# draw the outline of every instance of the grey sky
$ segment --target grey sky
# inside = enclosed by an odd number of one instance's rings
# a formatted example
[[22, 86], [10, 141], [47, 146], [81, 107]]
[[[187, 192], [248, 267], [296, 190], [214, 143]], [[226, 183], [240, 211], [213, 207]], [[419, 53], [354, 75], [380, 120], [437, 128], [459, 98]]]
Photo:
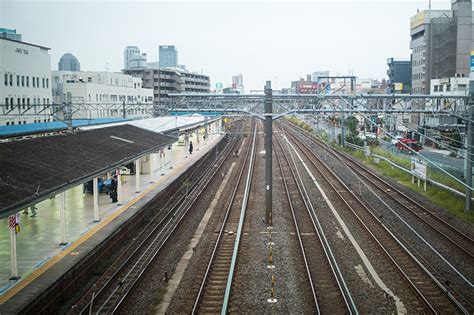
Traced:
[[[128, 45], [136, 45], [148, 55], [148, 61], [158, 61], [158, 44], [175, 44], [179, 53], [179, 63], [186, 65], [189, 70], [209, 74], [213, 83], [220, 82], [230, 84], [232, 75], [243, 73], [246, 90], [263, 88], [265, 80], [272, 80], [275, 88], [288, 87], [291, 81], [315, 70], [329, 70], [334, 74], [346, 74], [350, 70], [359, 77], [384, 77], [386, 72], [386, 59], [390, 57], [409, 59], [409, 19], [418, 9], [428, 9], [428, 0], [394, 1], [390, 0], [336, 1], [270, 2], [232, 1], [206, 2], [195, 1], [181, 2], [146, 1], [47, 1], [0, 0], [0, 27], [15, 28], [23, 35], [23, 41], [51, 47], [52, 70], [57, 69], [57, 63], [62, 54], [70, 51], [80, 60], [82, 70], [105, 70], [107, 62], [109, 71], [119, 71], [123, 65], [123, 49]], [[450, 9], [450, 0], [433, 0], [433, 9]]]

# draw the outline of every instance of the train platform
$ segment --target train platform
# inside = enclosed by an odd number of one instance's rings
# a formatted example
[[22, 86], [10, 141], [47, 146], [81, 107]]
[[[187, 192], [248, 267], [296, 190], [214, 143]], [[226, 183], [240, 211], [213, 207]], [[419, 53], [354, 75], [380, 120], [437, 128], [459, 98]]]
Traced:
[[223, 135], [217, 131], [208, 134], [208, 138], [199, 142], [193, 141], [194, 149], [190, 155], [187, 146], [180, 141], [173, 144], [170, 151], [166, 150], [163, 159], [161, 154], [156, 154], [153, 171], [139, 175], [140, 186], [136, 182], [137, 175], [122, 175], [122, 204], [113, 203], [108, 194], [99, 193], [99, 222], [94, 221], [93, 196], [84, 191], [84, 185], [79, 185], [65, 192], [65, 201], [67, 210], [66, 221], [66, 242], [61, 241], [64, 236], [60, 223], [60, 209], [62, 200], [59, 196], [53, 197], [36, 204], [36, 216], [30, 210], [19, 215], [21, 228], [16, 238], [19, 280], [10, 279], [10, 244], [8, 218], [0, 219], [0, 314], [19, 312], [32, 300], [56, 281], [123, 223], [182, 174], [220, 141]]

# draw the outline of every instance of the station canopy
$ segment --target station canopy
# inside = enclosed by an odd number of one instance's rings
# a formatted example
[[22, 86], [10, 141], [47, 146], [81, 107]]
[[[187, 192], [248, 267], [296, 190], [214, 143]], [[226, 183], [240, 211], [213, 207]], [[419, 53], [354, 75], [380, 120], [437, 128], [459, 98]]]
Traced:
[[65, 133], [57, 135], [0, 143], [0, 217], [4, 217], [74, 186], [84, 182], [122, 165], [129, 163], [140, 157], [155, 151], [176, 141], [176, 137], [166, 132], [171, 130], [173, 126], [157, 130], [155, 121], [155, 130], [151, 127], [145, 128], [130, 124], [121, 124], [116, 126], [104, 127], [88, 130], [80, 130], [74, 133]]

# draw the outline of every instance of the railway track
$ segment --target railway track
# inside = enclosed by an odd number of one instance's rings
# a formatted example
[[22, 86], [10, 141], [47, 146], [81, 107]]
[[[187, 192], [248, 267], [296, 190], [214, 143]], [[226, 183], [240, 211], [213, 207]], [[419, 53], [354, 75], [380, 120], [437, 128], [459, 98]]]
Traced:
[[294, 160], [285, 152], [284, 146], [278, 138], [274, 136], [274, 142], [278, 145], [274, 146], [275, 154], [281, 174], [289, 207], [293, 220], [300, 249], [309, 283], [311, 288], [312, 296], [314, 301], [315, 313], [320, 314], [337, 313], [358, 314], [358, 312], [332, 252], [328, 242], [319, 226], [319, 222], [309, 197], [306, 193], [306, 188], [300, 174], [294, 165]]
[[334, 172], [328, 165], [316, 156], [309, 145], [295, 135], [294, 131], [287, 134], [294, 146], [294, 151], [298, 150], [307, 160], [315, 172], [315, 176], [322, 187], [326, 187], [325, 191], [330, 200], [338, 200], [339, 204], [344, 206], [351, 214], [355, 222], [366, 232], [392, 265], [398, 270], [399, 275], [403, 278], [410, 289], [418, 298], [415, 307], [416, 312], [449, 313], [462, 313], [469, 314], [470, 304], [456, 293], [449, 290], [443, 285], [444, 281], [440, 276], [436, 277], [394, 236], [382, 223], [378, 218], [349, 188]]
[[206, 187], [229, 155], [236, 142], [236, 137], [233, 138], [215, 160], [210, 161], [208, 165], [195, 168], [202, 172], [191, 185], [183, 185], [169, 201], [170, 208], [163, 217], [159, 212], [144, 229], [136, 239], [124, 252], [99, 280], [97, 285], [84, 296], [76, 309], [80, 314], [105, 313], [114, 313], [121, 305], [137, 283], [176, 229], [194, 203]]
[[364, 166], [356, 162], [346, 154], [337, 151], [322, 141], [309, 134], [301, 128], [292, 125], [292, 128], [299, 130], [299, 135], [311, 143], [314, 143], [331, 154], [334, 157], [342, 161], [356, 173], [373, 189], [381, 193], [389, 199], [397, 208], [402, 210], [413, 219], [417, 220], [433, 232], [441, 236], [447, 243], [449, 248], [457, 251], [450, 254], [459, 254], [466, 259], [471, 260], [474, 264], [474, 239], [464, 233], [458, 229], [429, 209], [411, 198], [391, 184]]
[[249, 195], [251, 182], [255, 161], [257, 128], [254, 127], [253, 135], [248, 147], [245, 158], [245, 163], [242, 167], [238, 177], [235, 181], [235, 185], [222, 223], [210, 258], [197, 295], [195, 301], [193, 308], [192, 313], [220, 313], [225, 314], [228, 308], [239, 247]]

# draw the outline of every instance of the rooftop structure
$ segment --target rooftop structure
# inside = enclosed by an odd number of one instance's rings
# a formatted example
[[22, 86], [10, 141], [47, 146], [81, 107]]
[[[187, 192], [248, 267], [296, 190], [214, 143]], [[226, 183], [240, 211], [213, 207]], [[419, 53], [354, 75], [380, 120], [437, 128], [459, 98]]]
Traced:
[[16, 32], [16, 29], [14, 29], [0, 28], [0, 38], [3, 38], [10, 39], [18, 41], [22, 41], [22, 35]]
[[78, 60], [74, 55], [70, 53], [66, 53], [61, 57], [59, 62], [58, 65], [58, 70], [61, 71], [80, 71], [80, 64]]

